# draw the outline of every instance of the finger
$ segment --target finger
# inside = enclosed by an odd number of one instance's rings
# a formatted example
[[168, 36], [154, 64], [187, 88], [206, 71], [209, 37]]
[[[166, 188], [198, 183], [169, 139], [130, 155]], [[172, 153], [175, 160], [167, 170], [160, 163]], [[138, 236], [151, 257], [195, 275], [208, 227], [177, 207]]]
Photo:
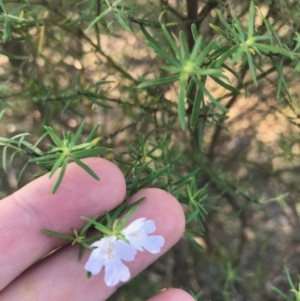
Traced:
[[[104, 281], [104, 270], [99, 274], [88, 279], [84, 270], [84, 265], [89, 256], [89, 251], [84, 253], [83, 261], [77, 262], [78, 248], [67, 246], [66, 247], [37, 264], [28, 270], [5, 289], [0, 296], [4, 300], [9, 301], [20, 300], [21, 295], [27, 297], [22, 300], [34, 300], [38, 301], [51, 300], [95, 301], [106, 300], [117, 288], [107, 287]], [[131, 198], [130, 202], [136, 201], [142, 197], [146, 197], [146, 200], [140, 204], [137, 210], [132, 217], [132, 220], [142, 217], [153, 220], [157, 228], [154, 234], [162, 235], [165, 239], [165, 243], [159, 254], [151, 254], [146, 251], [137, 253], [135, 260], [126, 264], [130, 269], [132, 277], [135, 276], [152, 263], [160, 256], [173, 246], [179, 239], [183, 233], [185, 221], [182, 209], [178, 201], [171, 195], [164, 191], [152, 188], [140, 191]]]
[[165, 290], [164, 291], [158, 294], [147, 300], [148, 301], [195, 301], [195, 300], [191, 295], [184, 291], [180, 289], [176, 289], [173, 288]]
[[97, 181], [76, 164], [72, 163], [68, 165], [64, 178], [57, 192], [53, 195], [51, 190], [57, 178], [57, 174], [51, 179], [46, 175], [32, 182], [12, 195], [0, 201], [0, 290], [28, 267], [55, 248], [64, 243], [61, 239], [49, 236], [40, 231], [44, 228], [63, 233], [72, 234], [72, 228], [80, 229], [86, 223], [79, 217], [84, 216], [90, 217], [97, 214], [102, 215], [105, 211], [109, 211], [123, 201], [126, 193], [126, 186], [124, 178], [120, 170], [112, 163], [106, 160], [98, 158], [84, 159], [85, 164], [89, 165], [101, 179]]

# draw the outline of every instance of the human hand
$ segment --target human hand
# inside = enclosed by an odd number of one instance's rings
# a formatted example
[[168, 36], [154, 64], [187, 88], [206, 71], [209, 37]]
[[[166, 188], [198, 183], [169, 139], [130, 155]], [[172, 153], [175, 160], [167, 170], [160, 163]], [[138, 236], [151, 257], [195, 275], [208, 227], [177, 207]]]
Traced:
[[[65, 242], [58, 238], [46, 235], [40, 231], [44, 228], [71, 235], [74, 228], [78, 230], [86, 223], [79, 216], [91, 217], [97, 215], [102, 216], [106, 211], [110, 211], [123, 201], [126, 191], [126, 185], [123, 175], [117, 167], [109, 161], [98, 158], [90, 158], [84, 160], [100, 177], [99, 183], [78, 166], [72, 163], [68, 167], [61, 186], [55, 194], [51, 194], [51, 189], [56, 179], [54, 175], [50, 180], [47, 175], [37, 179], [13, 194], [0, 201], [0, 301], [41, 301], [45, 300], [58, 301], [94, 301], [106, 300], [117, 288], [106, 286], [103, 279], [103, 270], [97, 275], [87, 279], [84, 265], [88, 258], [90, 252], [85, 252], [81, 261], [77, 261], [78, 247], [67, 245], [43, 259], [50, 252], [62, 246]], [[146, 200], [139, 205], [131, 220], [141, 217], [145, 217], [154, 221], [157, 229], [155, 233], [162, 235], [165, 239], [165, 243], [159, 254], [153, 254], [146, 252], [138, 252], [134, 261], [126, 263], [130, 270], [132, 279], [174, 245], [179, 239], [183, 233], [185, 220], [181, 206], [173, 196], [164, 191], [152, 187], [138, 192], [130, 198], [128, 202], [133, 202], [145, 196]], [[148, 301], [190, 301], [194, 300], [190, 295], [180, 289], [169, 289], [153, 297]]]

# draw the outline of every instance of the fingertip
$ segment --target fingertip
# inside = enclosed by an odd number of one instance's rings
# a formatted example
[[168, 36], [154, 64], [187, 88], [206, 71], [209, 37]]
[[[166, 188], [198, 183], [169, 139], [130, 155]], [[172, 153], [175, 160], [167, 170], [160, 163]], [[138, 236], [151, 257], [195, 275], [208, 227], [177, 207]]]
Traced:
[[180, 289], [174, 288], [169, 288], [171, 289], [167, 289], [156, 295], [147, 300], [148, 301], [195, 301], [195, 300], [191, 295], [184, 291]]

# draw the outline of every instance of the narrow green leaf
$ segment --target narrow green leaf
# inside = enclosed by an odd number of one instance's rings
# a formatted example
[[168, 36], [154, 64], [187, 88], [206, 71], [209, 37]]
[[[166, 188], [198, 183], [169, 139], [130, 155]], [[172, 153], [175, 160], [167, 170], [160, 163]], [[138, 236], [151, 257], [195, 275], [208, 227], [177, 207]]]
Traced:
[[4, 13], [7, 14], [7, 12], [2, 0], [0, 0], [0, 6]]
[[[169, 168], [169, 165], [168, 165], [163, 168], [157, 171], [154, 171], [150, 174], [144, 179], [143, 180], [138, 188], [140, 188], [138, 189], [144, 188], [148, 186], [155, 181], [157, 181], [160, 176], [166, 173], [166, 172]], [[140, 177], [140, 174], [142, 171], [140, 168], [138, 176]]]
[[233, 64], [236, 64], [238, 60], [242, 58], [245, 52], [248, 51], [248, 48], [246, 47], [237, 46], [236, 50], [235, 51], [232, 55], [231, 62], [232, 60]]
[[190, 55], [189, 49], [185, 35], [184, 31], [180, 30], [179, 35], [180, 42], [183, 52], [183, 57], [186, 59], [188, 59]]
[[20, 170], [17, 180], [18, 185], [20, 180], [21, 179], [23, 174], [27, 167], [29, 163], [29, 162], [28, 160], [22, 168], [21, 171]]
[[185, 111], [185, 107], [186, 89], [185, 82], [181, 81], [183, 82], [180, 82], [180, 89], [178, 99], [178, 115], [181, 128], [181, 129], [185, 129]]
[[196, 41], [199, 37], [198, 31], [197, 27], [195, 23], [192, 23], [191, 26], [191, 30], [194, 41], [196, 42]]
[[103, 225], [99, 223], [98, 222], [95, 226], [96, 229], [101, 232], [108, 235], [111, 235], [111, 231], [106, 227]]
[[106, 222], [107, 227], [111, 229], [115, 229], [113, 226], [114, 223], [118, 223], [118, 221], [112, 219], [112, 218], [109, 212], [105, 212], [105, 216]]
[[0, 143], [3, 143], [1, 144], [6, 145], [8, 143], [13, 145], [14, 144], [18, 144], [19, 142], [10, 138], [0, 137]]
[[90, 146], [90, 149], [93, 145], [90, 143], [81, 143], [83, 144], [76, 145], [71, 148], [71, 151], [74, 152], [80, 150], [84, 150], [89, 149]]
[[224, 64], [222, 64], [222, 67], [227, 70], [235, 76], [238, 80], [239, 84], [243, 87], [245, 92], [245, 93], [246, 98], [248, 93], [247, 88], [244, 83], [242, 79], [238, 73], [230, 67], [228, 65]]
[[122, 225], [122, 227], [123, 229], [130, 218], [136, 211], [138, 207], [136, 204], [135, 206], [130, 208], [122, 219], [121, 223]]
[[9, 163], [12, 164], [15, 156], [17, 156], [15, 155], [19, 153], [19, 151], [17, 150], [13, 152], [10, 158]]
[[97, 214], [96, 216], [95, 216], [91, 219], [88, 221], [87, 221], [86, 225], [82, 228], [79, 234], [80, 236], [84, 236], [85, 234], [92, 225], [94, 225], [94, 222], [97, 220], [98, 216]]
[[119, 23], [125, 30], [132, 31], [132, 29], [130, 27], [125, 21], [119, 13], [115, 12], [115, 14], [116, 18]]
[[176, 75], [168, 76], [170, 77], [160, 78], [144, 82], [138, 85], [137, 88], [148, 88], [154, 86], [160, 85], [164, 85], [177, 81], [179, 78], [179, 74], [174, 74]]
[[89, 101], [92, 101], [90, 102], [98, 106], [103, 108], [104, 109], [112, 109], [113, 107], [102, 102], [101, 102], [97, 99], [93, 97], [87, 97]]
[[110, 212], [112, 220], [114, 220], [118, 218], [124, 210], [126, 207], [126, 203], [124, 202], [122, 203], [114, 210]]
[[281, 81], [282, 79], [282, 83], [285, 91], [286, 92], [290, 102], [291, 100], [292, 102], [292, 97], [289, 91], [289, 89], [284, 77], [283, 75]]
[[234, 87], [226, 83], [217, 77], [215, 76], [211, 76], [212, 79], [221, 86], [230, 91], [236, 94], [240, 94], [240, 91]]
[[199, 128], [198, 135], [198, 141], [199, 149], [202, 150], [203, 150], [203, 139], [205, 131], [206, 125], [206, 119], [204, 118], [202, 118], [201, 121]]
[[[111, 235], [111, 231], [105, 226], [102, 224], [98, 222], [93, 218], [94, 219], [91, 219], [87, 217], [83, 217], [81, 218], [88, 222], [94, 225], [94, 227], [100, 231], [101, 232], [108, 235]], [[93, 239], [92, 237], [91, 239]]]
[[190, 120], [190, 126], [193, 131], [197, 122], [200, 111], [200, 107], [202, 102], [203, 102], [203, 92], [200, 87], [197, 87], [197, 91], [195, 96], [195, 100], [194, 100], [192, 112]]
[[217, 14], [221, 22], [225, 27], [228, 31], [229, 32], [234, 36], [237, 36], [236, 32], [233, 29], [227, 22], [223, 16], [222, 12], [219, 10], [217, 10]]
[[186, 232], [194, 236], [202, 236], [203, 234], [203, 233], [197, 230], [191, 229], [185, 229]]
[[246, 41], [246, 34], [239, 20], [235, 17], [233, 17], [234, 28], [237, 30], [237, 34], [235, 31], [235, 36], [237, 37], [240, 42], [242, 42]]
[[217, 67], [221, 66], [224, 62], [234, 54], [236, 54], [236, 53], [239, 48], [239, 46], [236, 46], [232, 47], [227, 51], [222, 54], [218, 59], [215, 65]]
[[272, 287], [273, 290], [279, 295], [285, 299], [285, 301], [294, 301], [294, 299], [292, 299], [287, 295], [285, 294], [281, 291], [275, 287]]
[[10, 14], [5, 15], [9, 18], [14, 20], [17, 21], [21, 22], [22, 21], [27, 21], [23, 18], [21, 18], [17, 16]]
[[130, 204], [131, 205], [126, 205], [125, 209], [124, 207], [124, 212], [125, 212], [136, 206], [137, 206], [143, 202], [147, 199], [146, 197], [142, 197], [136, 201], [135, 202]]
[[106, 9], [98, 16], [91, 22], [85, 31], [86, 32], [88, 32], [99, 20], [100, 22], [100, 19], [111, 11], [111, 8], [109, 7]]
[[167, 40], [169, 44], [173, 50], [178, 59], [183, 59], [182, 55], [181, 54], [180, 50], [176, 44], [175, 43], [173, 39], [168, 30], [164, 24], [162, 24], [162, 29]]
[[251, 51], [247, 51], [246, 53], [248, 61], [248, 64], [250, 72], [253, 82], [256, 86], [258, 85], [256, 76], [254, 68], [254, 64], [252, 56], [250, 52]]
[[100, 125], [98, 125], [100, 124], [96, 125], [90, 133], [85, 142], [88, 143], [92, 141], [98, 130]]
[[140, 25], [141, 30], [145, 36], [148, 41], [150, 46], [155, 49], [161, 49], [161, 44], [158, 43], [148, 32], [142, 24], [141, 27]]
[[209, 26], [217, 32], [227, 40], [231, 42], [232, 40], [232, 39], [229, 35], [229, 34], [219, 27], [214, 25], [215, 24], [209, 23]]
[[51, 127], [45, 126], [44, 126], [46, 130], [55, 144], [59, 147], [63, 147], [63, 142], [54, 131]]
[[273, 62], [276, 68], [277, 74], [278, 72], [278, 77], [276, 91], [276, 98], [279, 98], [280, 96], [281, 88], [283, 84], [284, 89], [287, 94], [290, 101], [292, 101], [292, 98], [288, 87], [283, 74], [283, 64], [282, 59], [279, 64], [275, 58], [272, 58], [272, 62]]
[[276, 31], [270, 23], [268, 19], [264, 18], [261, 12], [260, 11], [260, 15], [262, 16], [264, 22], [267, 29], [269, 38], [270, 38], [271, 46], [274, 46], [273, 37], [274, 36], [280, 48], [282, 48], [283, 47], [281, 42], [279, 36], [278, 36]]
[[257, 36], [255, 37], [255, 41], [263, 41], [268, 40], [269, 42], [270, 38], [268, 35], [263, 35], [261, 36]]
[[10, 52], [7, 52], [3, 50], [0, 50], [0, 54], [6, 56], [11, 59], [16, 60], [25, 60], [29, 58], [26, 56], [21, 56], [15, 55]]
[[[207, 61], [212, 61], [216, 60], [217, 59], [223, 54], [230, 50], [233, 47], [230, 45], [224, 45], [226, 46], [217, 47], [212, 53], [207, 56]], [[212, 64], [211, 66], [214, 67], [216, 65], [213, 61]]]
[[291, 278], [288, 268], [285, 266], [284, 267], [285, 271], [289, 284], [291, 289], [296, 290], [296, 289]]
[[193, 80], [189, 80], [186, 90], [186, 95], [190, 95], [192, 89], [195, 84]]
[[85, 122], [82, 122], [78, 129], [71, 139], [69, 146], [70, 147], [74, 146], [80, 137], [84, 128], [85, 124]]
[[195, 221], [199, 213], [199, 210], [196, 208], [195, 210], [187, 215], [186, 216], [186, 225], [193, 221]]
[[211, 50], [216, 46], [215, 41], [213, 41], [209, 43], [201, 52], [197, 57], [195, 60], [195, 62], [197, 66], [201, 66]]
[[61, 233], [46, 229], [42, 229], [42, 232], [49, 235], [59, 238], [71, 241], [75, 240], [73, 239], [75, 238], [71, 236], [66, 234]]
[[11, 139], [25, 138], [26, 137], [32, 135], [29, 133], [22, 133], [18, 134], [12, 137]]
[[38, 155], [43, 155], [43, 153], [37, 146], [48, 134], [46, 131], [36, 142], [35, 144], [30, 147], [29, 148], [36, 153], [40, 154]]
[[98, 175], [88, 166], [80, 160], [77, 158], [72, 156], [73, 161], [83, 169], [95, 179], [99, 181], [100, 179]]
[[182, 64], [180, 60], [173, 56], [171, 56], [167, 53], [161, 50], [155, 50], [155, 51], [157, 54], [159, 56], [167, 62], [171, 64], [173, 68], [177, 69], [181, 67]]
[[209, 98], [214, 105], [222, 111], [224, 112], [228, 112], [228, 109], [224, 106], [212, 96], [208, 90], [207, 90], [203, 84], [197, 77], [193, 77], [194, 80], [197, 84], [204, 92]]
[[2, 119], [4, 115], [6, 110], [4, 108], [2, 111], [1, 109], [0, 116], [0, 121]]
[[2, 159], [2, 166], [4, 171], [7, 172], [7, 149], [8, 147], [7, 146], [3, 148]]
[[[282, 66], [282, 59], [279, 64], [277, 63], [276, 62], [276, 67], [278, 74], [276, 89], [276, 99], [280, 99], [279, 98], [281, 94], [282, 83], [283, 75], [282, 70], [283, 72], [282, 68], [283, 64]], [[275, 60], [274, 58], [273, 63]]]
[[204, 247], [197, 242], [190, 233], [187, 232], [187, 229], [184, 233], [185, 237], [190, 241], [192, 245], [198, 249], [203, 250], [204, 250]]
[[225, 75], [222, 75], [222, 70], [220, 69], [214, 69], [198, 68], [200, 69], [196, 70], [195, 74], [202, 75], [200, 76], [205, 76], [210, 75], [208, 76], [213, 76], [213, 75], [221, 77], [225, 77]]
[[91, 149], [87, 149], [75, 151], [71, 153], [72, 158], [81, 159], [89, 157], [92, 157], [99, 156], [109, 151], [111, 151], [111, 149], [104, 147], [95, 147]]
[[[51, 178], [58, 168], [62, 166], [63, 163], [66, 158], [66, 155], [64, 154], [60, 154], [60, 156], [57, 160], [53, 166], [49, 175], [49, 178]], [[39, 157], [38, 159], [40, 159]]]
[[251, 1], [250, 4], [248, 20], [248, 38], [253, 36], [254, 32], [255, 13], [255, 9], [253, 1]]
[[195, 42], [193, 49], [190, 56], [190, 60], [194, 61], [196, 58], [198, 53], [201, 48], [202, 42], [202, 37], [200, 36], [199, 35]]
[[43, 155], [39, 157], [30, 158], [29, 161], [30, 162], [39, 163], [43, 163], [44, 161], [48, 161], [50, 159], [58, 159], [61, 155], [61, 153], [54, 153], [56, 154]]
[[[23, 137], [22, 135], [20, 139], [19, 140], [18, 147], [21, 148], [21, 146], [25, 140], [25, 136], [26, 138], [25, 134]], [[14, 137], [13, 138], [14, 140]]]
[[66, 157], [63, 163], [62, 167], [57, 180], [52, 190], [52, 194], [54, 194], [56, 192], [60, 185], [64, 176], [67, 166], [68, 162], [68, 160]]
[[288, 58], [293, 59], [293, 53], [289, 51], [282, 48], [281, 48], [274, 46], [266, 45], [268, 44], [255, 43], [255, 45], [260, 51], [265, 52], [270, 52], [276, 54], [280, 54]]

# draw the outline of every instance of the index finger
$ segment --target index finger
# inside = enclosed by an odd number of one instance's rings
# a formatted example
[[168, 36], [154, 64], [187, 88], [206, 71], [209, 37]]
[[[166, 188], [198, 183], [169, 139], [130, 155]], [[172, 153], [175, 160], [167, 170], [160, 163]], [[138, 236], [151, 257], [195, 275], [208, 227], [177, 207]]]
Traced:
[[111, 210], [124, 200], [126, 192], [126, 186], [124, 177], [116, 165], [104, 159], [96, 158], [82, 160], [101, 178], [99, 182], [93, 178], [77, 165], [73, 163], [69, 164], [60, 187], [55, 194], [51, 194], [51, 190], [56, 180], [57, 174], [50, 179], [45, 175], [30, 183], [15, 193], [0, 201], [0, 291], [22, 272], [51, 251], [64, 243], [61, 239], [42, 234], [41, 229], [46, 228], [58, 232], [69, 234], [73, 233], [73, 228], [80, 229], [86, 222], [79, 217], [84, 216], [89, 217], [102, 214]]

